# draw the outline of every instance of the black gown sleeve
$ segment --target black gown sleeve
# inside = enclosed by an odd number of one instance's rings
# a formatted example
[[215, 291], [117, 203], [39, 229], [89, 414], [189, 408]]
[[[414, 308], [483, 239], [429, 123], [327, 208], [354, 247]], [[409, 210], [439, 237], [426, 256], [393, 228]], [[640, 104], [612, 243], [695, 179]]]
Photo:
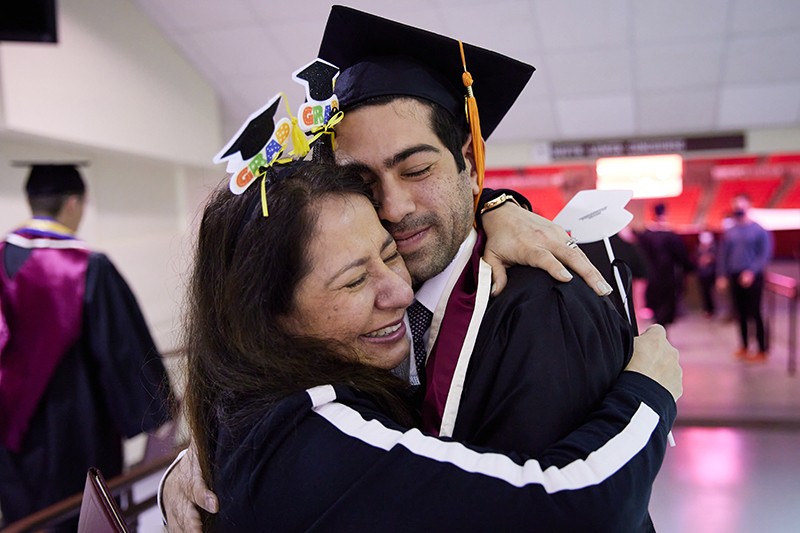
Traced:
[[93, 253], [90, 259], [87, 276], [84, 317], [84, 326], [90, 357], [94, 360], [106, 405], [121, 434], [129, 438], [142, 432], [153, 430], [171, 418], [169, 404], [171, 397], [169, 381], [162, 361], [134, 295], [125, 281], [105, 254]]
[[543, 271], [526, 267], [514, 267], [509, 270], [509, 282], [503, 293], [490, 301], [470, 361], [453, 434], [456, 439], [483, 446], [520, 451], [536, 455], [583, 423], [592, 411], [597, 408], [630, 359], [633, 342], [630, 327], [607, 298], [600, 298], [578, 277], [566, 284], [555, 281]]

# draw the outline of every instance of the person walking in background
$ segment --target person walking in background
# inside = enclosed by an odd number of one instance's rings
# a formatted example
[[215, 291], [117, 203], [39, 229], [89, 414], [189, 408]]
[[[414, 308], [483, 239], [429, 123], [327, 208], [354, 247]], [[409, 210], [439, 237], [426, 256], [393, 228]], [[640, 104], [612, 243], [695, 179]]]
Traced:
[[653, 321], [666, 327], [676, 319], [679, 298], [682, 293], [685, 273], [693, 269], [685, 244], [677, 234], [673, 232], [667, 221], [666, 204], [659, 203], [654, 206], [655, 221], [639, 235], [639, 244], [648, 262], [648, 282], [645, 294], [646, 304], [653, 312]]
[[[106, 255], [95, 252], [75, 236], [84, 212], [86, 187], [76, 165], [34, 165], [24, 188], [34, 218], [8, 235], [0, 245], [0, 504], [5, 522], [10, 523], [83, 490], [88, 467], [97, 467], [107, 478], [121, 474], [123, 465], [122, 440], [159, 427], [170, 419], [170, 388], [164, 366], [131, 290]], [[74, 530], [77, 521], [64, 526], [64, 530]]]
[[713, 233], [707, 230], [702, 230], [698, 236], [698, 244], [695, 256], [696, 269], [704, 313], [707, 318], [713, 317], [715, 310], [714, 289], [716, 276], [717, 246], [715, 238]]
[[[742, 193], [735, 196], [732, 202], [732, 213], [733, 225], [726, 230], [721, 241], [717, 261], [717, 287], [721, 290], [730, 289], [731, 299], [739, 322], [740, 330], [741, 346], [735, 353], [735, 357], [752, 362], [766, 362], [768, 355], [768, 345], [761, 310], [761, 305], [764, 283], [764, 272], [772, 256], [773, 250], [773, 242], [771, 234], [747, 215], [752, 204], [748, 195]], [[754, 321], [758, 351], [752, 355], [748, 349], [748, 320]]]

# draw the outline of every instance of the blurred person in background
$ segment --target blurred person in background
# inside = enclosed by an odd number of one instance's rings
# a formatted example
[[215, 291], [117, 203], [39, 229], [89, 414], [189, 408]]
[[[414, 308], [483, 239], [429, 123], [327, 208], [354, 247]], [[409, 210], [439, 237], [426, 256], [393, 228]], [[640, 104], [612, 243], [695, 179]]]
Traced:
[[[739, 322], [741, 345], [734, 355], [738, 358], [752, 362], [766, 362], [768, 355], [768, 346], [761, 309], [761, 303], [764, 285], [764, 272], [773, 254], [773, 240], [770, 233], [748, 216], [751, 205], [749, 195], [741, 193], [735, 196], [732, 202], [732, 215], [733, 225], [726, 229], [721, 240], [717, 260], [717, 287], [721, 290], [730, 289], [731, 298], [736, 315]], [[750, 353], [748, 346], [748, 323], [751, 319], [754, 322], [758, 352]]]
[[658, 203], [653, 207], [654, 221], [638, 237], [640, 247], [648, 262], [648, 281], [645, 293], [646, 305], [653, 313], [653, 321], [666, 327], [674, 322], [677, 315], [678, 303], [683, 291], [685, 273], [694, 269], [686, 248], [681, 239], [671, 228], [667, 220], [667, 211], [665, 203]]
[[714, 296], [715, 280], [716, 280], [717, 244], [713, 233], [707, 230], [702, 230], [698, 236], [698, 244], [695, 256], [695, 260], [698, 280], [702, 301], [703, 310], [706, 317], [709, 318], [713, 317], [716, 309]]
[[[108, 479], [121, 474], [123, 467], [123, 438], [154, 430], [172, 418], [169, 407], [170, 389], [165, 369], [133, 293], [109, 259], [74, 236], [83, 217], [87, 189], [76, 165], [33, 165], [24, 189], [33, 215], [28, 222], [7, 235], [0, 247], [0, 506], [5, 523], [10, 523], [83, 490], [88, 467], [97, 467]], [[77, 519], [63, 526], [63, 530], [75, 530]]]

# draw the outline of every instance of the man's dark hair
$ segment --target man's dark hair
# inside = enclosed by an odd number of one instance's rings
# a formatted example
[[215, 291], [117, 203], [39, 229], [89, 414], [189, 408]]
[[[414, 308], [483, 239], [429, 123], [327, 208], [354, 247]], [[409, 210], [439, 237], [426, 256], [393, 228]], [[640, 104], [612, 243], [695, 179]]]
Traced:
[[77, 195], [83, 198], [83, 194], [74, 193], [70, 194], [58, 194], [40, 195], [28, 196], [27, 198], [31, 211], [34, 215], [45, 216], [55, 218], [59, 213], [70, 196]]
[[459, 120], [443, 107], [426, 99], [400, 95], [387, 95], [368, 99], [348, 109], [357, 109], [361, 107], [385, 105], [397, 100], [407, 99], [416, 101], [422, 104], [430, 110], [430, 126], [437, 137], [453, 156], [459, 172], [466, 170], [466, 163], [462, 154], [462, 149], [468, 137], [469, 131], [465, 117]]

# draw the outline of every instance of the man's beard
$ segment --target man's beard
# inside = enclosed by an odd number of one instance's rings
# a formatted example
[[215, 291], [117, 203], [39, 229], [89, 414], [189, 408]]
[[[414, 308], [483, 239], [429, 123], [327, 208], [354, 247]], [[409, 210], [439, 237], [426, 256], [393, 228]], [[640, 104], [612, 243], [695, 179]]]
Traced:
[[434, 212], [415, 217], [411, 214], [398, 223], [384, 223], [385, 228], [393, 235], [426, 228], [432, 233], [429, 237], [434, 237], [433, 242], [427, 242], [425, 246], [410, 253], [401, 253], [411, 276], [412, 286], [415, 291], [425, 282], [443, 271], [455, 257], [463, 240], [467, 236], [446, 235], [444, 230], [445, 226]]

